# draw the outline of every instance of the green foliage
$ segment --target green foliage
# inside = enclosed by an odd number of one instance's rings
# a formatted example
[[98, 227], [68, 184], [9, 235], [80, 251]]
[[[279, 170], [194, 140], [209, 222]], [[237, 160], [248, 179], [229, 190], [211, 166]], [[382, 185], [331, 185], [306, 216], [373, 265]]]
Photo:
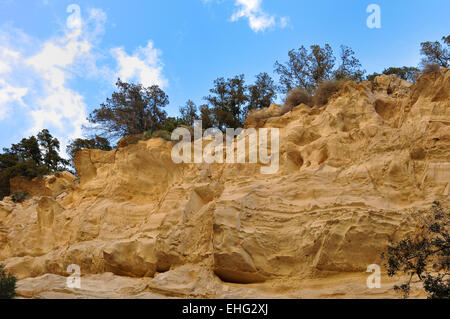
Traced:
[[341, 80], [362, 81], [363, 77], [366, 71], [362, 69], [361, 63], [359, 61], [355, 56], [355, 52], [349, 47], [345, 46], [341, 46], [340, 60], [341, 62], [337, 70], [334, 71], [334, 80]]
[[171, 135], [168, 131], [164, 130], [160, 130], [153, 132], [151, 136], [153, 138], [161, 138], [167, 141], [171, 141]]
[[107, 139], [101, 137], [97, 135], [90, 139], [86, 139], [78, 138], [74, 140], [70, 141], [70, 142], [66, 147], [66, 152], [70, 157], [72, 164], [76, 154], [80, 151], [84, 149], [97, 149], [101, 150], [108, 151], [112, 150], [110, 143]]
[[[177, 128], [183, 125], [187, 125], [185, 121], [181, 118], [169, 117], [165, 120], [162, 130], [171, 133]], [[158, 130], [157, 130], [155, 131], [160, 131]]]
[[261, 73], [256, 76], [256, 82], [250, 86], [245, 85], [244, 75], [239, 75], [229, 79], [219, 78], [214, 81], [214, 86], [210, 91], [211, 95], [204, 97], [208, 104], [200, 106], [200, 115], [199, 117], [202, 122], [203, 129], [217, 127], [224, 131], [227, 127], [232, 128], [236, 128], [242, 126], [248, 113], [253, 110], [269, 107], [276, 97], [276, 86], [272, 78], [266, 73]]
[[219, 78], [214, 81], [214, 87], [210, 91], [210, 95], [205, 97], [205, 99], [211, 106], [212, 113], [218, 128], [224, 131], [227, 127], [232, 128], [242, 127], [244, 119], [244, 104], [248, 101], [248, 97], [246, 94], [244, 75], [239, 75], [229, 79]]
[[165, 130], [158, 130], [154, 132], [148, 131], [143, 134], [143, 138], [144, 140], [148, 140], [152, 138], [161, 138], [167, 141], [171, 141], [171, 132], [169, 132]]
[[276, 91], [276, 86], [272, 78], [268, 74], [264, 72], [257, 75], [255, 83], [249, 86], [248, 87], [248, 101], [247, 112], [250, 110], [266, 108], [270, 106], [270, 105], [277, 96]]
[[19, 176], [30, 178], [50, 174], [63, 169], [69, 163], [58, 155], [59, 147], [59, 141], [50, 134], [49, 131], [44, 129], [35, 137], [25, 138], [16, 144], [12, 144], [11, 148], [4, 148], [0, 156], [0, 200], [5, 196], [10, 195], [10, 179]]
[[292, 50], [288, 52], [289, 60], [285, 64], [281, 64], [277, 61], [275, 64], [275, 72], [279, 74], [280, 78], [280, 91], [285, 94], [295, 88], [299, 87], [312, 94], [320, 83], [331, 79], [342, 80], [353, 80], [357, 81], [361, 80], [365, 71], [361, 69], [361, 65], [358, 59], [354, 57], [354, 53], [349, 47], [341, 46], [340, 65], [334, 70], [336, 59], [333, 54], [333, 51], [330, 45], [326, 44], [322, 47], [313, 44], [310, 48], [310, 52], [303, 46], [296, 50]]
[[420, 226], [420, 230], [413, 238], [408, 237], [396, 243], [391, 242], [383, 256], [387, 261], [388, 275], [392, 277], [400, 272], [409, 275], [409, 281], [395, 288], [395, 290], [401, 292], [404, 298], [408, 298], [410, 292], [412, 280], [416, 278], [423, 283], [423, 287], [429, 298], [450, 298], [450, 237], [449, 233], [450, 221], [450, 213], [444, 211], [439, 202], [434, 202], [430, 211], [419, 211], [416, 217]]
[[65, 166], [69, 164], [69, 162], [59, 156], [60, 144], [57, 138], [54, 138], [46, 128], [37, 134], [40, 147], [44, 151], [42, 156], [43, 164], [48, 172], [55, 172], [62, 169], [61, 164]]
[[376, 77], [382, 75], [382, 74], [375, 72], [372, 74], [370, 74], [366, 76], [366, 80], [369, 81], [373, 82]]
[[[421, 69], [414, 67], [388, 67], [381, 73], [387, 75], [395, 74], [406, 81], [415, 82], [420, 75], [439, 71], [441, 67], [450, 68], [450, 35], [442, 37], [442, 43], [438, 41], [429, 41], [421, 43], [421, 51], [422, 59], [420, 65]], [[378, 73], [374, 73], [365, 77], [369, 81], [373, 81], [376, 76], [382, 75]]]
[[193, 126], [195, 121], [200, 119], [198, 115], [197, 114], [197, 108], [195, 104], [192, 100], [188, 100], [185, 106], [180, 108], [181, 120], [181, 122], [188, 126]]
[[118, 91], [113, 93], [111, 97], [106, 99], [105, 103], [101, 104], [100, 108], [96, 109], [90, 114], [88, 119], [93, 125], [85, 129], [98, 131], [100, 136], [107, 138], [118, 138], [131, 135], [138, 134], [148, 131], [154, 131], [162, 128], [165, 122], [167, 115], [162, 108], [169, 104], [169, 100], [165, 92], [156, 85], [145, 88], [140, 84], [131, 84], [123, 82], [118, 78], [117, 85]]
[[15, 203], [21, 203], [25, 201], [29, 196], [29, 193], [27, 192], [14, 192], [12, 195], [12, 201]]
[[312, 85], [315, 87], [322, 82], [330, 79], [332, 74], [332, 70], [335, 64], [335, 58], [333, 55], [333, 50], [329, 44], [325, 44], [324, 48], [322, 48], [318, 45], [312, 45], [310, 55], [308, 56], [310, 76]]
[[209, 128], [214, 127], [216, 126], [216, 122], [212, 108], [210, 108], [208, 104], [204, 104], [200, 106], [200, 119], [202, 122], [202, 128], [205, 129]]
[[411, 82], [415, 82], [417, 79], [420, 71], [418, 68], [412, 67], [408, 67], [404, 66], [402, 67], [390, 67], [384, 70], [382, 74], [388, 75], [395, 74], [400, 78], [407, 81]]
[[293, 49], [288, 52], [289, 61], [285, 63], [287, 64], [282, 64], [276, 61], [274, 66], [275, 68], [275, 72], [279, 74], [280, 78], [280, 90], [282, 93], [286, 93], [295, 88], [298, 87], [305, 89], [307, 91], [311, 92], [312, 90], [311, 79], [310, 81], [311, 75], [309, 69], [308, 52], [304, 46], [302, 46], [297, 50]]
[[422, 66], [428, 65], [429, 64], [433, 65], [435, 64], [441, 67], [448, 68], [450, 65], [450, 35], [442, 37], [442, 44], [438, 41], [433, 42], [429, 41], [421, 43], [421, 53], [423, 57], [421, 62]]
[[367, 75], [366, 79], [369, 81], [374, 81], [375, 77], [379, 76], [383, 74], [386, 75], [390, 75], [394, 74], [398, 76], [400, 78], [407, 81], [411, 82], [415, 82], [419, 76], [420, 75], [420, 71], [418, 68], [414, 67], [408, 67], [405, 66], [401, 67], [390, 67], [385, 69], [381, 74], [379, 73], [374, 73], [370, 75]]
[[17, 279], [11, 274], [5, 271], [4, 266], [5, 265], [0, 264], [0, 299], [11, 299], [15, 297], [17, 295], [15, 290], [16, 288], [16, 283]]

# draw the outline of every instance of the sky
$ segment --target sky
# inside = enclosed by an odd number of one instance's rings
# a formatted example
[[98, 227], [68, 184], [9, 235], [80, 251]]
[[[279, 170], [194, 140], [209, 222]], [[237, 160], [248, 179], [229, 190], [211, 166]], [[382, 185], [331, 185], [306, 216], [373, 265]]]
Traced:
[[[126, 0], [0, 0], [0, 148], [9, 146], [46, 128], [61, 141], [63, 154], [67, 142], [85, 134], [81, 127], [87, 123], [87, 116], [112, 94], [117, 78], [147, 86], [157, 84], [169, 95], [170, 103], [166, 110], [170, 116], [177, 116], [179, 108], [189, 99], [200, 105], [217, 77], [231, 77], [243, 73], [249, 85], [260, 72], [267, 72], [277, 78], [273, 71], [275, 61], [286, 62], [288, 50], [311, 45], [329, 43], [337, 53], [341, 44], [351, 46], [367, 73], [379, 72], [390, 66], [417, 66], [420, 61], [420, 42], [435, 41], [450, 33], [450, 0], [341, 0]], [[375, 12], [366, 10], [370, 4], [376, 4], [380, 10], [380, 28], [368, 28], [367, 19]]]

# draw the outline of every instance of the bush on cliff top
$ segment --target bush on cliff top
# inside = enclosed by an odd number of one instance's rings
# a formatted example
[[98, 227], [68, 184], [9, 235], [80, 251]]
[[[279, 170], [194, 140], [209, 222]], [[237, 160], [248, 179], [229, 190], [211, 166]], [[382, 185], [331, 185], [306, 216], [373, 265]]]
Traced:
[[301, 104], [305, 104], [309, 106], [312, 106], [312, 96], [305, 90], [299, 87], [296, 88], [291, 90], [290, 90], [287, 95], [284, 106], [283, 107], [280, 111], [280, 115], [283, 115], [287, 113], [292, 110], [295, 106], [297, 106]]
[[343, 81], [333, 80], [329, 81], [326, 81], [322, 82], [316, 90], [314, 96], [313, 101], [315, 106], [322, 106], [327, 104], [331, 96], [332, 96], [340, 90], [343, 84]]

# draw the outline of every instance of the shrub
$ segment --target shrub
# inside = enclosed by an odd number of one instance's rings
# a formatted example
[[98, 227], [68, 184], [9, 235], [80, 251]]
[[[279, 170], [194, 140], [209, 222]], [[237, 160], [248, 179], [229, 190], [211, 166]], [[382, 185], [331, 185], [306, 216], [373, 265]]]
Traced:
[[11, 299], [17, 295], [15, 291], [16, 287], [16, 283], [17, 279], [11, 274], [6, 272], [4, 269], [4, 265], [0, 264], [0, 299]]
[[245, 124], [258, 124], [259, 121], [268, 119], [275, 116], [279, 116], [279, 110], [277, 109], [268, 108], [264, 108], [262, 109], [258, 109], [250, 110], [248, 114], [246, 119]]
[[128, 136], [122, 138], [118, 141], [117, 146], [118, 148], [125, 147], [130, 145], [137, 144], [141, 139], [142, 141], [142, 134], [136, 134]]
[[424, 65], [422, 69], [422, 75], [432, 73], [439, 72], [440, 70], [440, 66], [437, 64], [427, 63], [429, 64], [424, 64]]
[[267, 118], [261, 114], [260, 110], [256, 109], [252, 109], [254, 110], [250, 110], [248, 114], [246, 119], [246, 123], [252, 123], [257, 122], [262, 119]]
[[171, 134], [168, 132], [163, 130], [159, 130], [154, 132], [153, 131], [152, 138], [161, 138], [167, 141], [171, 141]]
[[419, 69], [415, 67], [408, 67], [404, 66], [402, 67], [390, 67], [384, 70], [382, 74], [389, 75], [394, 74], [405, 81], [414, 82], [417, 80], [419, 73]]
[[366, 76], [366, 80], [369, 81], [373, 82], [376, 77], [381, 75], [380, 73], [376, 73], [376, 72], [372, 74]]
[[382, 256], [387, 259], [388, 276], [392, 277], [398, 273], [403, 273], [410, 278], [407, 282], [399, 286], [395, 286], [394, 289], [403, 293], [404, 299], [409, 296], [412, 280], [416, 277], [423, 283], [423, 287], [429, 298], [450, 298], [450, 237], [449, 233], [450, 219], [450, 213], [442, 208], [439, 202], [434, 202], [431, 210], [418, 212], [416, 219], [419, 223], [419, 228], [414, 237], [408, 237], [396, 243], [392, 242], [388, 247], [386, 252]]
[[29, 196], [29, 193], [27, 192], [14, 192], [12, 196], [12, 201], [15, 203], [21, 203], [25, 201]]
[[154, 132], [148, 131], [143, 134], [143, 138], [144, 140], [148, 140], [152, 138], [161, 138], [167, 141], [171, 141], [171, 133], [167, 131], [163, 130], [158, 130]]
[[148, 140], [152, 138], [152, 131], [147, 131], [143, 133], [143, 138], [144, 140]]
[[340, 90], [343, 84], [343, 81], [332, 80], [330, 81], [326, 81], [322, 82], [316, 90], [315, 93], [313, 100], [315, 106], [322, 106], [327, 104], [331, 96], [332, 96]]
[[280, 111], [280, 115], [283, 115], [290, 111], [296, 106], [300, 105], [301, 104], [305, 104], [309, 106], [312, 106], [312, 98], [310, 94], [306, 91], [303, 89], [299, 87], [298, 87], [288, 92], [284, 105]]
[[111, 151], [112, 149], [110, 142], [106, 139], [99, 136], [95, 136], [90, 139], [85, 139], [79, 138], [70, 141], [70, 142], [66, 147], [66, 151], [69, 156], [71, 160], [72, 166], [76, 154], [80, 151], [84, 149], [97, 149], [107, 151]]

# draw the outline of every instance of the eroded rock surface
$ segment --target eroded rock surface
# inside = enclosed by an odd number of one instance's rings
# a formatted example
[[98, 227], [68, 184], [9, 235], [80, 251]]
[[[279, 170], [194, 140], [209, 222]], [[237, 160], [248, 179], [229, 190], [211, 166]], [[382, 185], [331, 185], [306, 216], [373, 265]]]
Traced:
[[[114, 298], [125, 297], [148, 298], [171, 297], [218, 298], [300, 298], [395, 297], [391, 282], [383, 275], [384, 285], [380, 291], [366, 288], [367, 265], [381, 264], [380, 255], [390, 239], [396, 240], [415, 230], [411, 212], [429, 207], [435, 199], [448, 207], [450, 190], [450, 71], [444, 70], [439, 74], [425, 75], [414, 85], [392, 76], [381, 76], [373, 82], [348, 83], [321, 109], [301, 105], [284, 115], [260, 119], [247, 126], [280, 128], [279, 170], [276, 174], [262, 175], [258, 164], [175, 164], [171, 158], [172, 143], [159, 139], [138, 142], [112, 151], [84, 150], [76, 156], [76, 165], [79, 181], [67, 175], [62, 182], [46, 180], [45, 192], [33, 191], [33, 187], [25, 183], [34, 197], [21, 204], [14, 204], [8, 198], [0, 203], [0, 261], [20, 279], [19, 292], [25, 297]], [[78, 290], [65, 287], [67, 267], [72, 264], [81, 266], [82, 288]], [[277, 106], [272, 106], [269, 113], [276, 114]], [[419, 292], [412, 296], [424, 297]]]

